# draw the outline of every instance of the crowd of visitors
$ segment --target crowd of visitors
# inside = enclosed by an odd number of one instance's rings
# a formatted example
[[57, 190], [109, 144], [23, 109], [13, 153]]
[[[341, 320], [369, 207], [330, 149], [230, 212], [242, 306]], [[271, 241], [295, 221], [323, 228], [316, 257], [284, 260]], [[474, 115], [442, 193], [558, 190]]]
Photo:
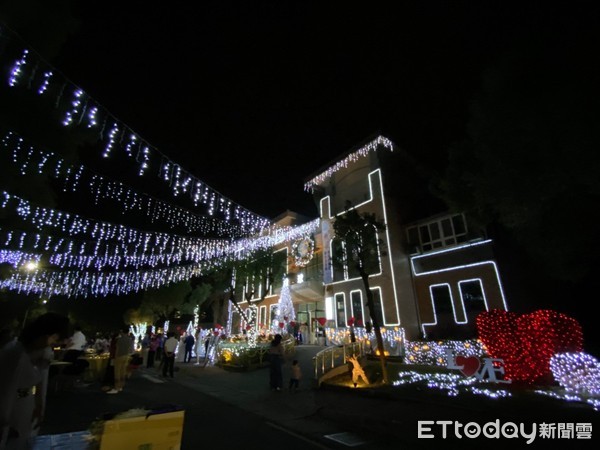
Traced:
[[[195, 358], [199, 360], [201, 352], [205, 360], [220, 336], [213, 331], [198, 330], [194, 333], [169, 331], [165, 335], [149, 327], [144, 335], [137, 338], [127, 326], [107, 336], [97, 332], [92, 339], [88, 339], [83, 328], [78, 324], [71, 325], [67, 317], [53, 313], [47, 313], [27, 323], [20, 333], [13, 333], [8, 329], [0, 329], [0, 366], [7, 369], [0, 372], [0, 448], [26, 449], [35, 437], [44, 416], [49, 381], [57, 374], [51, 371], [56, 368], [60, 373], [78, 376], [85, 373], [87, 360], [106, 359], [104, 373], [100, 372], [102, 389], [108, 394], [118, 394], [125, 389], [128, 378], [137, 366], [156, 370], [158, 375], [174, 378], [177, 362], [190, 363]], [[283, 388], [283, 378], [282, 367], [285, 362], [285, 353], [282, 343], [282, 334], [276, 334], [271, 341], [268, 351], [270, 364], [269, 381], [271, 389], [278, 391]], [[293, 361], [288, 389], [294, 393], [299, 387], [301, 372], [298, 362]], [[299, 326], [296, 343], [302, 343], [303, 330]]]

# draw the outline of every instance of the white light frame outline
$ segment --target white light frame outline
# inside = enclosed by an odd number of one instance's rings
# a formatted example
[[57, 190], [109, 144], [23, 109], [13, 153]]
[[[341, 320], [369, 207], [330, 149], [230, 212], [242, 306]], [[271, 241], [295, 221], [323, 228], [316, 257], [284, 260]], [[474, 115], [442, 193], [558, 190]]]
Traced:
[[[392, 289], [394, 297], [396, 316], [396, 323], [387, 323], [385, 317], [385, 309], [382, 304], [382, 309], [384, 317], [382, 318], [383, 326], [401, 326], [399, 311], [400, 311], [397, 291], [390, 240], [385, 200], [383, 193], [383, 185], [381, 173], [381, 169], [375, 169], [367, 175], [369, 190], [369, 197], [363, 202], [339, 213], [335, 216], [341, 215], [353, 209], [356, 209], [370, 202], [374, 201], [373, 188], [373, 179], [377, 173], [379, 180], [379, 185], [381, 196], [381, 200], [382, 210], [385, 227], [385, 237], [390, 268], [390, 277], [392, 281]], [[329, 220], [334, 218], [331, 214], [331, 203], [330, 196], [328, 195], [320, 199], [320, 214], [323, 218], [323, 202], [326, 200], [329, 206]], [[378, 245], [378, 258], [380, 270], [379, 273], [369, 275], [369, 278], [383, 275], [383, 268], [381, 262], [381, 256]], [[333, 285], [355, 280], [360, 280], [360, 277], [349, 280], [334, 281], [326, 285]], [[331, 267], [331, 279], [333, 280], [333, 267]], [[334, 239], [330, 239], [330, 253], [331, 251], [331, 243]]]
[[491, 239], [487, 239], [487, 240], [470, 243], [455, 247], [442, 249], [437, 251], [429, 252], [425, 254], [413, 256], [411, 258], [411, 267], [414, 275], [417, 276], [439, 272], [447, 269], [443, 269], [436, 271], [432, 271], [428, 272], [418, 273], [417, 272], [414, 265], [414, 260], [428, 257], [436, 255], [460, 250], [465, 248], [477, 246], [493, 242]]
[[455, 247], [425, 254], [411, 257], [411, 269], [414, 276], [416, 277], [440, 273], [456, 270], [465, 269], [488, 264], [492, 265], [496, 278], [500, 292], [504, 309], [508, 311], [508, 306], [506, 300], [502, 283], [500, 279], [498, 268], [496, 262], [492, 260], [485, 261], [469, 264], [450, 267], [442, 269], [419, 273], [417, 273], [414, 264], [414, 260], [442, 253], [445, 253], [455, 251], [466, 248], [485, 244], [493, 242], [489, 238], [488, 240], [471, 243], [457, 247]]
[[461, 301], [463, 310], [466, 318], [468, 318], [466, 312], [465, 304], [463, 296], [463, 293], [461, 289], [461, 284], [465, 283], [474, 282], [478, 282], [483, 296], [483, 300], [485, 307], [486, 311], [489, 311], [489, 307], [483, 284], [482, 278], [471, 278], [473, 279], [462, 280], [458, 282], [458, 289], [460, 296]]
[[503, 287], [500, 279], [498, 270], [497, 266], [495, 262], [490, 260], [482, 262], [470, 264], [451, 267], [449, 268], [426, 272], [419, 274], [413, 274], [416, 276], [422, 276], [434, 274], [463, 269], [475, 267], [489, 264], [493, 267], [496, 277], [502, 300], [503, 305], [505, 310], [508, 311], [508, 307], [507, 305]]
[[355, 290], [351, 290], [349, 294], [349, 299], [351, 311], [353, 316], [356, 320], [356, 315], [354, 310], [354, 306], [352, 298], [352, 294], [356, 292], [358, 292], [360, 299], [361, 316], [363, 324], [362, 326], [366, 325], [365, 324], [365, 315], [363, 298], [361, 289], [357, 289]]

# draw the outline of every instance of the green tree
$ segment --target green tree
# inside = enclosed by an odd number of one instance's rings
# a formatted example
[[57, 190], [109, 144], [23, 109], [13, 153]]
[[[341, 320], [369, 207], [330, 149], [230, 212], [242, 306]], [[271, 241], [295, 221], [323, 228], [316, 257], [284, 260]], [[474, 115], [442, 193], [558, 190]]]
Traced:
[[254, 325], [256, 318], [247, 316], [240, 303], [244, 301], [249, 302], [260, 289], [261, 299], [252, 302], [252, 306], [261, 303], [269, 293], [277, 280], [282, 280], [285, 273], [285, 254], [281, 252], [276, 252], [270, 249], [258, 249], [247, 252], [243, 257], [229, 259], [224, 261], [216, 267], [205, 272], [201, 278], [201, 282], [213, 287], [204, 302], [205, 307], [212, 306], [215, 321], [220, 321], [224, 303], [230, 301], [243, 320], [250, 325]]
[[211, 285], [207, 283], [200, 283], [195, 286], [189, 294], [187, 301], [182, 306], [181, 312], [185, 314], [189, 314], [193, 313], [195, 307], [202, 308], [203, 304], [209, 299], [213, 289]]
[[600, 112], [596, 94], [599, 69], [587, 66], [589, 56], [570, 41], [547, 42], [539, 40], [549, 48], [525, 47], [496, 62], [485, 74], [482, 93], [473, 104], [468, 130], [468, 138], [452, 147], [446, 172], [436, 183], [437, 192], [453, 210], [466, 212], [470, 218], [483, 225], [492, 225], [508, 233], [528, 254], [534, 263], [542, 267], [555, 278], [576, 282], [589, 274], [600, 250], [600, 243], [594, 221], [586, 219], [594, 206], [600, 203], [600, 160], [597, 149], [600, 145], [600, 135], [597, 128]]
[[375, 214], [365, 212], [361, 214], [355, 209], [349, 209], [345, 214], [338, 216], [333, 223], [333, 227], [336, 237], [343, 241], [345, 245], [345, 251], [343, 256], [337, 256], [332, 259], [332, 264], [339, 267], [346, 264], [349, 270], [356, 270], [363, 282], [370, 316], [373, 323], [373, 328], [376, 338], [382, 373], [383, 384], [389, 383], [384, 345], [381, 330], [382, 323], [375, 305], [373, 293], [370, 288], [369, 275], [379, 272], [379, 260], [378, 256], [382, 243], [377, 233], [384, 231], [386, 227], [382, 221], [377, 220]]
[[134, 313], [128, 313], [141, 317], [152, 317], [152, 322], [159, 320], [163, 321], [171, 318], [177, 313], [189, 307], [188, 303], [192, 289], [188, 280], [174, 283], [155, 289], [151, 289], [144, 292], [142, 298], [138, 311]]

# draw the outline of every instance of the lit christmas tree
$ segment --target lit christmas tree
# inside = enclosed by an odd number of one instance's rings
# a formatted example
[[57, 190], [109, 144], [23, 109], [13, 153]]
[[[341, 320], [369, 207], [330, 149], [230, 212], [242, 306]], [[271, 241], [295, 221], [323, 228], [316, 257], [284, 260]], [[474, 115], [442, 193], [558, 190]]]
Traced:
[[287, 326], [290, 322], [295, 321], [296, 317], [293, 305], [289, 283], [288, 279], [285, 277], [281, 291], [281, 295], [278, 303], [279, 307], [278, 309], [279, 311], [278, 317], [280, 326], [283, 322], [283, 331], [287, 331]]

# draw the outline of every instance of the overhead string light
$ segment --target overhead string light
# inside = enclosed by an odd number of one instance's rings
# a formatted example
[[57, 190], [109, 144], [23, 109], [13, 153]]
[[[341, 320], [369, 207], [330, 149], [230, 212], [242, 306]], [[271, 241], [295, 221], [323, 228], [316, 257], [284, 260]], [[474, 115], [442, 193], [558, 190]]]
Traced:
[[119, 204], [123, 213], [135, 210], [144, 211], [152, 223], [164, 223], [173, 228], [177, 227], [190, 232], [233, 238], [237, 238], [248, 235], [251, 230], [245, 229], [241, 223], [239, 225], [228, 218], [208, 217], [194, 213], [184, 208], [167, 203], [143, 193], [140, 193], [118, 181], [114, 181], [93, 173], [82, 165], [69, 165], [64, 159], [54, 152], [38, 150], [31, 146], [27, 147], [26, 141], [16, 133], [8, 132], [2, 139], [0, 143], [12, 156], [11, 162], [19, 167], [20, 174], [25, 175], [29, 173], [46, 174], [63, 182], [63, 190], [68, 191], [86, 190], [94, 199], [94, 204], [98, 205], [102, 200], [111, 200]]
[[[115, 269], [133, 266], [137, 268], [147, 266], [170, 265], [188, 262], [218, 264], [216, 260], [224, 261], [241, 259], [249, 252], [260, 249], [266, 249], [285, 242], [291, 242], [308, 233], [313, 233], [319, 226], [319, 219], [297, 227], [273, 228], [271, 234], [250, 239], [245, 238], [237, 241], [233, 241], [180, 236], [164, 233], [143, 231], [121, 225], [84, 218], [76, 215], [41, 207], [35, 207], [25, 200], [4, 192], [0, 196], [0, 207], [9, 210], [13, 209], [15, 215], [44, 233], [44, 235], [16, 230], [8, 230], [5, 236], [1, 235], [0, 246], [21, 251], [41, 251], [52, 252], [48, 262], [59, 267], [69, 267], [102, 269], [109, 267]], [[55, 236], [57, 232], [69, 237]]]
[[[155, 288], [200, 275], [208, 270], [215, 270], [228, 260], [236, 260], [245, 257], [238, 244], [230, 246], [227, 242], [202, 240], [128, 230], [122, 226], [105, 229], [97, 225], [91, 230], [94, 241], [80, 242], [72, 239], [10, 230], [3, 234], [0, 229], [0, 244], [7, 246], [14, 245], [21, 250], [31, 244], [38, 252], [27, 252], [20, 250], [7, 250], [4, 259], [20, 265], [27, 260], [41, 261], [40, 251], [52, 252], [48, 262], [61, 268], [70, 267], [78, 270], [63, 271], [48, 269], [25, 273], [21, 272], [13, 273], [10, 278], [0, 281], [0, 287], [21, 293], [45, 295], [88, 296], [122, 295], [150, 288]], [[282, 233], [275, 233], [278, 241], [284, 236], [291, 241], [306, 231], [304, 226], [302, 230], [287, 229]], [[184, 260], [183, 253], [187, 261], [199, 261], [191, 263], [171, 265], [154, 269], [155, 265], [180, 263]], [[121, 266], [138, 268], [134, 272], [118, 270]], [[274, 241], [270, 243], [260, 240], [264, 245], [272, 245]], [[95, 254], [83, 254], [91, 249]], [[84, 226], [74, 231], [85, 231]], [[144, 254], [149, 248], [151, 254]]]
[[231, 259], [230, 243], [223, 240], [215, 240], [147, 233], [130, 233], [131, 240], [115, 240], [103, 234], [97, 240], [88, 240], [56, 236], [51, 234], [30, 232], [13, 229], [5, 232], [0, 228], [0, 247], [7, 247], [0, 261], [9, 262], [15, 261], [19, 258], [26, 260], [43, 257], [47, 265], [62, 269], [66, 268], [84, 270], [92, 269], [101, 270], [142, 269], [164, 267], [193, 263], [215, 265], [217, 260], [224, 261]]
[[[55, 107], [66, 109], [62, 123], [66, 126], [76, 126], [85, 124], [86, 129], [96, 128], [101, 114], [104, 118], [99, 137], [105, 144], [102, 153], [102, 158], [110, 158], [115, 151], [122, 150], [127, 156], [133, 156], [133, 144], [130, 139], [122, 139], [123, 136], [136, 136], [139, 140], [139, 135], [114, 117], [80, 88], [63, 76], [61, 81], [57, 75], [58, 71], [32, 50], [25, 48], [9, 66], [8, 82], [11, 87], [19, 87], [24, 84], [19, 81], [24, 77], [29, 77], [38, 92], [46, 92], [52, 84], [61, 85], [55, 103]], [[152, 160], [161, 160], [159, 177], [170, 186], [174, 198], [189, 189], [193, 204], [197, 207], [202, 203], [207, 207], [207, 216], [213, 216], [219, 211], [229, 221], [239, 221], [247, 235], [259, 233], [271, 224], [270, 220], [255, 213], [237, 204], [185, 171], [155, 148], [148, 145], [139, 148], [135, 158], [139, 176], [145, 176]], [[18, 36], [11, 32], [12, 41], [22, 48], [27, 47]], [[191, 186], [202, 185], [203, 193], [191, 192]], [[47, 70], [37, 71], [37, 66], [45, 66]], [[173, 167], [177, 167], [175, 175], [172, 173]]]
[[[39, 269], [32, 272], [16, 272], [9, 278], [0, 281], [0, 288], [16, 291], [20, 293], [35, 294], [46, 296], [64, 295], [69, 297], [74, 296], [91, 296], [122, 295], [147, 289], [159, 287], [200, 275], [206, 270], [218, 268], [228, 258], [217, 257], [194, 264], [180, 265], [148, 270], [122, 271], [116, 270], [105, 272], [94, 270], [74, 270], [70, 271], [44, 270]], [[54, 248], [65, 247], [72, 254], [78, 252], [74, 243], [58, 237]], [[20, 246], [24, 245], [23, 235], [9, 231], [7, 241], [17, 240]], [[48, 243], [44, 244], [43, 239], [38, 239], [39, 244], [49, 247]], [[6, 257], [19, 258], [18, 254]], [[229, 247], [229, 252], [236, 247]], [[23, 254], [20, 260], [25, 260]]]
[[35, 294], [48, 297], [60, 295], [69, 297], [80, 296], [86, 297], [91, 296], [123, 295], [163, 286], [192, 278], [201, 274], [203, 269], [200, 265], [179, 266], [145, 271], [119, 271], [109, 272], [87, 271], [61, 271], [39, 270], [24, 273], [20, 272], [15, 273], [9, 278], [0, 280], [0, 288], [6, 289], [26, 294]]
[[146, 246], [150, 241], [154, 246], [169, 245], [181, 246], [183, 250], [189, 245], [205, 245], [210, 242], [221, 242], [219, 253], [224, 252], [223, 248], [229, 247], [228, 240], [216, 240], [186, 237], [164, 233], [143, 231], [117, 224], [85, 218], [78, 215], [39, 206], [35, 206], [23, 199], [3, 191], [0, 195], [0, 208], [10, 211], [15, 216], [39, 230], [52, 230], [73, 237], [79, 237], [96, 241], [117, 241], [126, 243], [137, 250]]
[[29, 263], [39, 263], [41, 256], [40, 254], [29, 253], [17, 250], [0, 249], [0, 264], [6, 264], [11, 265], [15, 269], [22, 267]]
[[10, 74], [8, 82], [9, 86], [13, 87], [18, 84], [22, 76], [24, 67], [27, 63], [27, 59], [29, 54], [29, 49], [24, 49], [20, 58], [16, 61], [14, 63], [10, 71]]

